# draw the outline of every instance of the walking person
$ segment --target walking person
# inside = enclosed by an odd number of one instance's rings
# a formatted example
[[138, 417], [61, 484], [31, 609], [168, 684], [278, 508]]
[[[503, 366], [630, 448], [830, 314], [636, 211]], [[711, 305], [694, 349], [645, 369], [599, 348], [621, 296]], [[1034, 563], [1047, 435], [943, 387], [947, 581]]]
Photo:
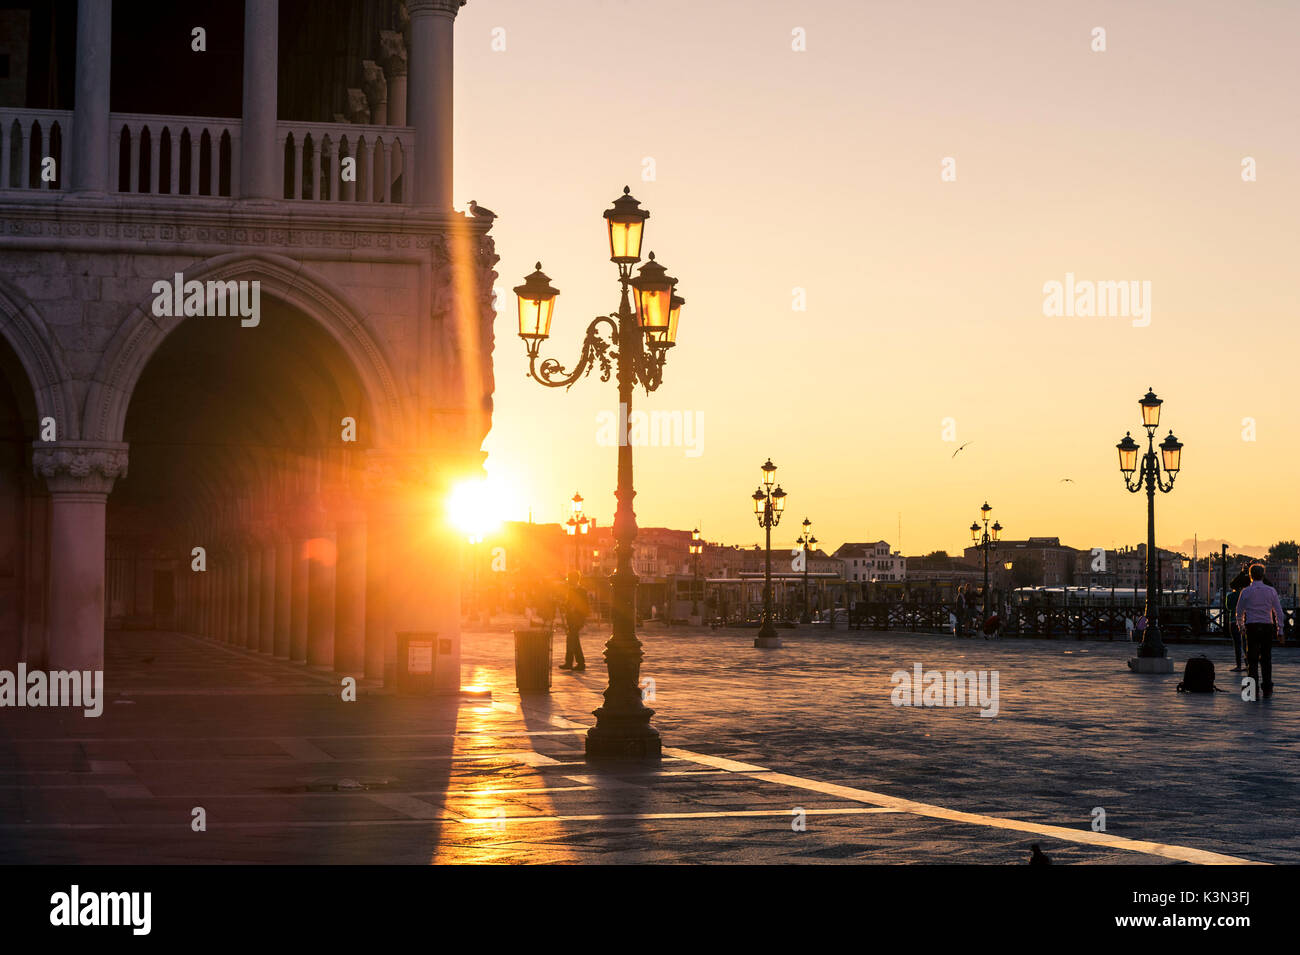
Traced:
[[1264, 698], [1270, 697], [1273, 689], [1271, 654], [1271, 642], [1275, 635], [1279, 643], [1283, 642], [1285, 619], [1277, 592], [1273, 587], [1264, 582], [1265, 568], [1257, 563], [1251, 566], [1249, 572], [1251, 583], [1241, 591], [1236, 604], [1236, 622], [1245, 635], [1248, 676], [1256, 680]]
[[580, 633], [588, 617], [589, 609], [587, 598], [579, 583], [575, 580], [569, 590], [564, 609], [564, 623], [566, 634], [566, 645], [565, 662], [558, 668], [577, 672], [585, 671], [585, 659], [580, 641]]
[[1225, 599], [1225, 616], [1233, 643], [1236, 665], [1231, 672], [1242, 672], [1243, 633], [1236, 620], [1236, 610], [1241, 592], [1250, 582], [1248, 573], [1243, 569], [1232, 580], [1230, 584], [1230, 590]]
[[965, 591], [965, 584], [958, 586], [956, 593], [955, 607], [956, 627], [955, 635], [958, 637], [965, 637], [964, 631], [965, 621], [967, 611], [967, 597]]

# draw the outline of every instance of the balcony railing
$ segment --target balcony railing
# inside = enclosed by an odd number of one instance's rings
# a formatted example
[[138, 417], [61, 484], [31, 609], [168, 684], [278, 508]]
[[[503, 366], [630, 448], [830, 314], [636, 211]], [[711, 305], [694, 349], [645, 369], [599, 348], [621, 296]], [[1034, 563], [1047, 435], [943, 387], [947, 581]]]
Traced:
[[[70, 142], [73, 112], [69, 111], [29, 109], [20, 110], [0, 109], [0, 189], [35, 189], [56, 190], [61, 188], [63, 179], [63, 159], [67, 149], [64, 144]], [[52, 179], [46, 181], [42, 174], [47, 165], [44, 160], [53, 157]]]
[[[110, 182], [117, 193], [201, 197], [239, 197], [242, 122], [238, 119], [111, 113]], [[286, 201], [404, 204], [409, 193], [404, 170], [413, 168], [415, 132], [409, 127], [279, 121], [276, 150]], [[63, 171], [73, 119], [72, 111], [0, 109], [0, 189], [59, 190], [65, 187]], [[48, 157], [54, 158], [53, 178], [47, 181], [41, 177]]]
[[228, 197], [239, 195], [240, 119], [185, 117], [113, 113], [109, 117], [113, 136], [110, 155], [110, 183], [115, 183], [118, 192], [157, 195], [212, 196]]
[[[412, 165], [415, 130], [407, 127], [348, 124], [317, 124], [280, 121], [278, 125], [278, 139], [282, 156], [285, 198], [302, 200], [385, 203], [402, 204], [410, 191], [405, 186], [403, 170]], [[343, 176], [346, 166], [351, 166], [352, 174], [346, 181]]]

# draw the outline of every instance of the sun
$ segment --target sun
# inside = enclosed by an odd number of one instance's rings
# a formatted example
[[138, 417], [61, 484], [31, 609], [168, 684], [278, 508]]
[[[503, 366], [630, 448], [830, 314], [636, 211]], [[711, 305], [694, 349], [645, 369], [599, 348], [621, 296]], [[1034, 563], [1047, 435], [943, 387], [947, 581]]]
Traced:
[[453, 487], [446, 501], [446, 515], [450, 524], [467, 536], [480, 538], [497, 530], [500, 526], [507, 510], [510, 496], [506, 485], [500, 479], [490, 476], [485, 479], [473, 479], [462, 481]]

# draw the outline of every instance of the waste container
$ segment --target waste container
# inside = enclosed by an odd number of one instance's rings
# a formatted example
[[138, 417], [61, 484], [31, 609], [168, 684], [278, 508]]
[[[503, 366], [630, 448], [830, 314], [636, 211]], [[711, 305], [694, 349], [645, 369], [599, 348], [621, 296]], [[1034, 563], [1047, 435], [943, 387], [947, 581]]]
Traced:
[[396, 689], [399, 694], [433, 694], [438, 645], [436, 632], [397, 632]]
[[515, 630], [515, 655], [516, 685], [520, 692], [537, 692], [548, 693], [551, 685], [552, 632], [549, 628]]

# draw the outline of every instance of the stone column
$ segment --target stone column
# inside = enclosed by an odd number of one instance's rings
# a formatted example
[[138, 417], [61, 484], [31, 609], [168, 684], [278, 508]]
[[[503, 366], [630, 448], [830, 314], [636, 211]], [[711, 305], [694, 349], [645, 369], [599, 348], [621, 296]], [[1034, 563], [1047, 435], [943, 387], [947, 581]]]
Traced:
[[75, 74], [75, 98], [71, 150], [65, 146], [64, 161], [71, 160], [71, 184], [74, 193], [107, 194], [110, 190], [109, 178], [111, 138], [110, 129], [110, 79], [112, 0], [78, 0]]
[[307, 665], [328, 668], [333, 668], [335, 655], [335, 602], [337, 559], [337, 546], [332, 533], [320, 532], [308, 543], [307, 651]]
[[446, 526], [439, 502], [447, 490], [443, 475], [433, 469], [432, 462], [446, 457], [445, 452], [404, 452], [370, 451], [367, 455], [366, 483], [369, 496], [367, 535], [373, 537], [372, 552], [383, 552], [383, 614], [369, 619], [371, 626], [382, 626], [381, 634], [367, 634], [368, 657], [375, 641], [383, 641], [384, 683], [390, 686], [396, 672], [397, 634], [403, 632], [436, 633], [435, 684], [442, 690], [457, 690], [460, 683], [459, 578], [457, 537]]
[[393, 126], [405, 126], [407, 121], [407, 56], [405, 44], [401, 34], [395, 31], [380, 31], [380, 63], [387, 77], [387, 123]]
[[244, 199], [274, 200], [283, 198], [283, 183], [279, 176], [280, 164], [277, 153], [278, 15], [278, 0], [245, 0], [244, 52], [240, 174], [241, 194]]
[[247, 544], [247, 565], [246, 582], [247, 592], [246, 615], [246, 638], [244, 646], [253, 650], [258, 650], [260, 643], [261, 611], [261, 599], [262, 591], [261, 582], [262, 566], [261, 549], [256, 542], [250, 540]]
[[386, 78], [381, 67], [373, 61], [362, 60], [362, 89], [368, 102], [370, 124], [382, 126], [388, 124], [387, 112], [388, 90]]
[[441, 211], [450, 210], [452, 205], [453, 85], [454, 19], [464, 0], [408, 0], [407, 5], [410, 16], [410, 79], [408, 104], [409, 122], [415, 129], [415, 166], [412, 186], [415, 204]]
[[121, 443], [76, 442], [38, 443], [33, 444], [33, 468], [37, 477], [44, 478], [50, 494], [48, 623], [48, 658], [50, 670], [102, 670], [104, 655], [105, 577], [105, 527], [107, 498], [116, 479], [127, 475], [128, 445]]
[[241, 549], [237, 574], [237, 602], [234, 609], [236, 614], [234, 645], [242, 647], [247, 646], [249, 633], [248, 620], [249, 592], [248, 582], [249, 572], [249, 561], [248, 554]]
[[291, 648], [291, 630], [294, 566], [294, 551], [292, 538], [282, 538], [277, 541], [276, 551], [275, 603], [273, 654], [278, 658], [289, 659]]
[[307, 555], [307, 539], [303, 536], [295, 535], [293, 542], [291, 582], [290, 639], [290, 660], [304, 663], [307, 659], [310, 562]]
[[277, 558], [276, 549], [273, 541], [267, 541], [262, 548], [261, 561], [261, 582], [259, 636], [259, 649], [262, 653], [273, 654], [275, 641]]
[[338, 523], [335, 610], [335, 644], [334, 667], [339, 673], [361, 677], [365, 668], [366, 597], [366, 547], [367, 535], [363, 515], [350, 515]]

